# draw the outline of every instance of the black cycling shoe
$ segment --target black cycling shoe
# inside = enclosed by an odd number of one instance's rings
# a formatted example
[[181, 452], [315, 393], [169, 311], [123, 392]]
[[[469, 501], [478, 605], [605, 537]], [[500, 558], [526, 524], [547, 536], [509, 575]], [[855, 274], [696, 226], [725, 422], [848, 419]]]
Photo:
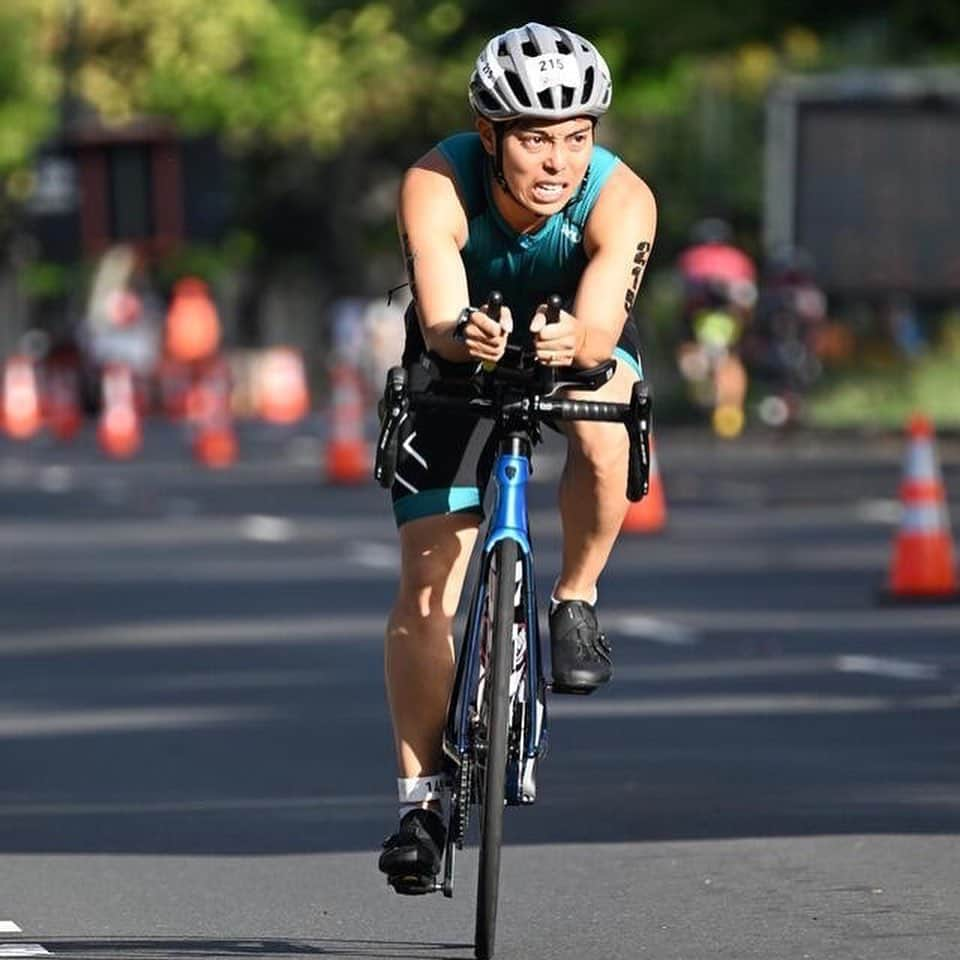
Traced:
[[382, 854], [379, 859], [379, 869], [387, 875], [387, 881], [399, 894], [416, 895], [429, 893], [435, 891], [446, 842], [446, 827], [440, 815], [431, 809], [413, 809], [402, 818], [397, 832], [384, 841]]
[[611, 646], [599, 629], [595, 607], [582, 600], [560, 601], [549, 615], [553, 675], [552, 690], [557, 693], [588, 694], [610, 680], [612, 673]]

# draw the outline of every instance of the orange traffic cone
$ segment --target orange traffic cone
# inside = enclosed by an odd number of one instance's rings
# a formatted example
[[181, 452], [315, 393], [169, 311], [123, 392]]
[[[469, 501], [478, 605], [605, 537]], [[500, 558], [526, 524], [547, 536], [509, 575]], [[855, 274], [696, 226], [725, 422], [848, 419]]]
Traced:
[[238, 455], [238, 442], [231, 415], [229, 374], [224, 364], [215, 364], [207, 372], [190, 390], [187, 403], [187, 413], [193, 429], [192, 448], [195, 459], [203, 465], [213, 469], [223, 469], [234, 465]]
[[97, 437], [102, 450], [112, 459], [127, 459], [133, 457], [139, 450], [142, 444], [142, 431], [140, 417], [136, 407], [133, 381], [130, 369], [124, 366], [112, 366], [105, 369], [102, 381], [103, 406], [97, 429]]
[[198, 431], [194, 439], [193, 448], [194, 454], [198, 462], [213, 469], [222, 469], [232, 466], [236, 461], [238, 454], [238, 444], [235, 432], [229, 424], [223, 424], [218, 426], [206, 426]]
[[364, 437], [364, 421], [365, 413], [362, 381], [359, 371], [352, 365], [340, 362], [331, 369], [331, 404], [330, 435], [326, 450], [326, 474], [329, 481], [335, 483], [356, 483], [368, 480], [371, 476], [368, 450]]
[[257, 393], [259, 413], [263, 419], [276, 424], [292, 424], [304, 418], [309, 412], [309, 393], [302, 355], [292, 348], [276, 347], [266, 351], [261, 360], [258, 371]]
[[2, 397], [2, 421], [7, 433], [12, 437], [18, 439], [28, 439], [38, 432], [42, 424], [41, 406], [34, 364], [30, 357], [19, 355], [8, 358], [4, 367]]
[[928, 418], [918, 414], [912, 417], [908, 425], [908, 446], [900, 492], [903, 509], [900, 528], [895, 540], [886, 596], [893, 599], [958, 599], [954, 554], [947, 511], [945, 491], [935, 449], [933, 425]]
[[74, 368], [63, 365], [54, 365], [48, 369], [45, 386], [45, 420], [50, 431], [58, 440], [68, 441], [74, 438], [82, 426], [83, 416], [80, 408], [78, 375]]
[[632, 533], [659, 533], [665, 528], [667, 516], [665, 497], [653, 440], [651, 436], [651, 458], [648, 494], [641, 500], [630, 504], [622, 526], [622, 531]]

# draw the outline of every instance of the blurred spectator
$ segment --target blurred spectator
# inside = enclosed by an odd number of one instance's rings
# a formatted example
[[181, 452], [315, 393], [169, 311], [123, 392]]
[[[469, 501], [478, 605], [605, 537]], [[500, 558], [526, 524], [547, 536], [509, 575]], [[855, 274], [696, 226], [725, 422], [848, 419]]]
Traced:
[[110, 249], [101, 259], [96, 270], [84, 317], [80, 340], [88, 362], [97, 370], [113, 364], [127, 366], [138, 376], [149, 376], [155, 367], [159, 353], [162, 304], [153, 291], [140, 258], [131, 246], [121, 245]]

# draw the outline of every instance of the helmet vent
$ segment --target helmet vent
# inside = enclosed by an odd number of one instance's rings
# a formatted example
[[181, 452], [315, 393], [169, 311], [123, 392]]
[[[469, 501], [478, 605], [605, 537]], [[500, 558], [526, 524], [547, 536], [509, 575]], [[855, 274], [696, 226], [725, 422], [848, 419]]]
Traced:
[[530, 107], [531, 103], [528, 95], [517, 73], [510, 71], [505, 71], [505, 77], [514, 95], [521, 104], [526, 107]]
[[497, 111], [499, 108], [499, 103], [495, 97], [485, 90], [477, 90], [475, 93], [483, 107], [493, 112]]
[[565, 86], [562, 88], [561, 107], [565, 109], [573, 105], [574, 88]]
[[561, 54], [567, 54], [572, 53], [570, 46], [562, 39], [556, 40], [557, 52]]
[[522, 43], [521, 48], [522, 52], [527, 56], [531, 57], [535, 57], [539, 55], [540, 51], [536, 45], [532, 41], [528, 40]]
[[[590, 100], [593, 90], [595, 79], [595, 71], [592, 66], [588, 66], [584, 73], [584, 80], [581, 98], [581, 103], [586, 103]], [[566, 102], [564, 105], [567, 106]]]

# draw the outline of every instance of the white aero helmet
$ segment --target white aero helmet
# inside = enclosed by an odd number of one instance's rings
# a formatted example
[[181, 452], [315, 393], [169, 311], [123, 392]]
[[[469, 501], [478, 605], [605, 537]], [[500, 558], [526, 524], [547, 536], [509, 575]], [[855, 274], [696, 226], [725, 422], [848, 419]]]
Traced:
[[494, 122], [526, 117], [564, 120], [582, 116], [598, 118], [610, 107], [612, 88], [609, 68], [598, 50], [581, 36], [562, 28], [529, 23], [492, 38], [479, 56], [469, 84], [469, 102], [476, 112]]

